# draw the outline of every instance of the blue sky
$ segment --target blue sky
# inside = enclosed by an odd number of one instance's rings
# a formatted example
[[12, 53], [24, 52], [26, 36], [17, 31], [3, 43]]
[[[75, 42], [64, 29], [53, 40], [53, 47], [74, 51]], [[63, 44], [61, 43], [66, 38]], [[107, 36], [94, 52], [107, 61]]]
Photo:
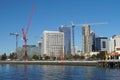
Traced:
[[[21, 36], [22, 32], [22, 27], [26, 28], [30, 15], [32, 7], [34, 4], [35, 3], [37, 4], [35, 10], [30, 27], [28, 33], [28, 44], [36, 44], [36, 43], [42, 39], [40, 39], [43, 31], [46, 30], [58, 30], [58, 27], [63, 24], [71, 24], [71, 20], [72, 21], [76, 24], [92, 23], [107, 22], [109, 23], [107, 24], [101, 25], [91, 26], [91, 29], [99, 36], [105, 36], [109, 38], [115, 34], [117, 35], [120, 34], [120, 10], [120, 0], [0, 0], [0, 44], [0, 54], [6, 53], [9, 54], [10, 52], [15, 50], [15, 36], [10, 36], [9, 33], [12, 32], [19, 33]], [[82, 44], [81, 31], [81, 27], [76, 27], [75, 30], [75, 43], [81, 51]], [[21, 47], [24, 43], [20, 36], [19, 39], [19, 47]]]

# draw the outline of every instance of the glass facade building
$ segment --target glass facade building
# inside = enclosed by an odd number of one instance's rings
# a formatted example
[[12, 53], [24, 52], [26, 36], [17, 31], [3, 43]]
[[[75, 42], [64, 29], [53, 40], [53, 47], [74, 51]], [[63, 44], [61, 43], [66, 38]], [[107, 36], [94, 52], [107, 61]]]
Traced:
[[96, 50], [95, 45], [96, 39], [96, 35], [92, 30], [90, 33], [90, 39], [91, 43], [90, 41], [91, 45], [92, 49], [91, 47], [92, 50], [90, 51], [95, 52]]
[[[41, 54], [41, 46], [38, 46], [38, 47], [35, 45], [27, 45], [27, 54], [30, 60], [31, 58], [32, 60], [32, 56], [35, 55], [40, 56]], [[25, 54], [24, 53], [24, 44], [22, 48], [18, 48], [17, 50], [17, 54], [19, 60], [20, 58], [22, 60]]]
[[60, 26], [59, 29], [59, 31], [64, 33], [64, 54], [71, 54], [71, 27], [64, 27]]
[[96, 51], [108, 51], [108, 38], [106, 37], [96, 37]]

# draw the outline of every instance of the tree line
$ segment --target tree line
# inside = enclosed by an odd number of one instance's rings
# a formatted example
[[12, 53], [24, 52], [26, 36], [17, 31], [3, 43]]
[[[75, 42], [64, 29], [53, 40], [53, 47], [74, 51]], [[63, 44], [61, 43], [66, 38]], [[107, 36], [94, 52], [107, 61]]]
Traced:
[[[32, 60], [61, 60], [59, 56], [58, 58], [56, 57], [51, 57], [46, 55], [42, 55], [44, 56], [34, 54], [32, 57]], [[77, 55], [67, 54], [65, 55], [64, 56], [64, 60], [85, 60], [85, 56], [81, 55], [79, 55], [75, 54]], [[1, 55], [0, 60], [6, 60], [7, 59], [14, 60], [18, 59], [18, 57], [16, 53], [10, 53], [8, 57], [6, 54], [7, 53], [5, 53]], [[105, 59], [105, 52], [100, 52], [99, 54], [90, 56], [88, 59], [91, 60], [101, 60]]]

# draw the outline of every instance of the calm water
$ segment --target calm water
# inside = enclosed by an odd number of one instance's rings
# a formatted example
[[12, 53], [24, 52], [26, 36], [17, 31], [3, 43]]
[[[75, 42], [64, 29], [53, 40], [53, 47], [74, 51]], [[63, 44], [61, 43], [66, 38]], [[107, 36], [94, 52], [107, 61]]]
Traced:
[[120, 80], [120, 69], [107, 69], [94, 67], [80, 66], [59, 66], [43, 65], [19, 65], [1, 64], [0, 67], [0, 80]]

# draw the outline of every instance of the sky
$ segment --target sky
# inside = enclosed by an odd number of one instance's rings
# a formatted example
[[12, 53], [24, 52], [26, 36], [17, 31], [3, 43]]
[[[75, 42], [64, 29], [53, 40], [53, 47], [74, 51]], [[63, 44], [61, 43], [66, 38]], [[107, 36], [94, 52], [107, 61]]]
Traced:
[[[28, 44], [32, 45], [37, 44], [37, 42], [41, 40], [41, 37], [44, 30], [56, 31], [60, 25], [69, 25], [71, 24], [71, 20], [75, 24], [97, 23], [102, 23], [106, 22], [109, 24], [103, 24], [99, 25], [91, 26], [92, 31], [94, 31], [95, 32], [97, 36], [104, 36], [109, 38], [113, 36], [114, 35], [119, 35], [120, 33], [120, 24], [119, 26], [120, 20], [120, 0], [0, 0], [0, 45], [0, 55], [4, 53], [5, 53], [9, 54], [11, 51], [15, 51], [16, 47], [16, 37], [12, 35], [10, 37], [9, 33], [12, 32], [20, 34], [19, 38], [18, 39], [18, 46], [21, 47], [24, 43], [21, 36], [22, 34], [22, 28], [26, 29], [29, 19], [31, 11], [32, 8], [35, 3], [36, 5], [35, 10], [33, 15], [29, 30], [28, 31]], [[79, 47], [78, 48], [80, 51], [82, 48], [82, 33], [81, 26], [76, 26], [75, 29], [75, 45]]]

